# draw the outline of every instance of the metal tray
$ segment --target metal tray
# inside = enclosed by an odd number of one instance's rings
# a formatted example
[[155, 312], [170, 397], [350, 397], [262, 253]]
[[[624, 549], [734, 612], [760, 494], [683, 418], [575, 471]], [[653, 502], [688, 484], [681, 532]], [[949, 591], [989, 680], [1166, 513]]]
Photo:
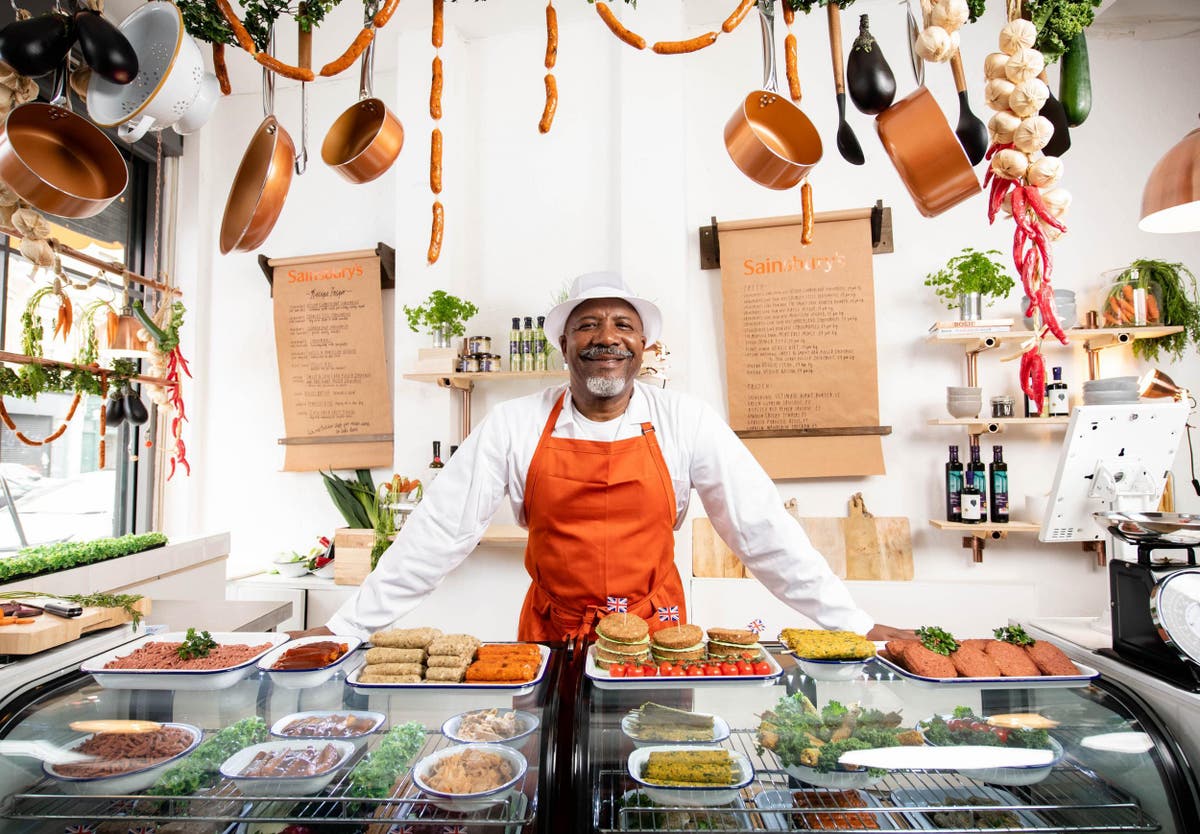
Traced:
[[[783, 789], [765, 790], [754, 796], [754, 804], [759, 810], [764, 826], [771, 831], [787, 831], [810, 830], [799, 826], [795, 819], [795, 814], [819, 814], [842, 809], [839, 805], [798, 807], [794, 800], [794, 794], [800, 792], [816, 795], [832, 796], [844, 792], [819, 789]], [[866, 791], [848, 791], [856, 794], [865, 802], [865, 808], [858, 810], [858, 814], [868, 815], [876, 822], [879, 830], [893, 830], [899, 827], [889, 814], [880, 810], [884, 807], [874, 795]], [[843, 826], [832, 824], [813, 830], [833, 831], [856, 830], [873, 830], [855, 822], [855, 809], [846, 808], [845, 820], [847, 824]]]
[[490, 683], [425, 681], [410, 683], [364, 683], [357, 680], [365, 666], [360, 666], [347, 676], [346, 683], [357, 692], [367, 693], [396, 690], [410, 690], [414, 689], [424, 691], [443, 690], [460, 691], [502, 691], [513, 694], [522, 694], [533, 690], [543, 679], [546, 673], [551, 650], [546, 645], [538, 644], [541, 660], [533, 680], [517, 683]]
[[[1023, 803], [1008, 791], [985, 786], [962, 786], [953, 788], [905, 788], [892, 791], [890, 797], [892, 803], [903, 808], [901, 815], [913, 829], [938, 831], [943, 829], [935, 824], [929, 812], [915, 810], [924, 806], [945, 807], [944, 801], [948, 796], [958, 800], [976, 797], [994, 800], [1002, 807], [997, 810], [1007, 810], [1002, 806], [1010, 806], [1020, 822], [1022, 829], [1044, 829], [1049, 827], [1048, 823], [1034, 812], [1022, 809]], [[985, 826], [977, 825], [973, 827], [963, 826], [965, 830], [983, 830]], [[978, 806], [982, 811], [993, 810], [982, 806]]]
[[980, 687], [994, 690], [1038, 688], [1084, 688], [1100, 675], [1099, 671], [1089, 666], [1076, 662], [1081, 674], [1070, 676], [1055, 676], [1001, 677], [997, 678], [977, 677], [936, 678], [917, 675], [903, 668], [884, 655], [877, 655], [876, 659], [884, 668], [900, 677], [922, 686], [937, 687], [953, 686]]
[[[723, 818], [733, 824], [730, 830], [761, 830], [762, 826], [755, 824], [754, 818], [758, 816], [753, 809], [748, 808], [744, 800], [739, 796], [731, 802], [723, 805], [707, 807], [688, 807], [656, 803], [652, 806], [642, 807], [622, 807], [617, 810], [618, 831], [643, 832], [681, 829], [655, 825], [655, 814], [686, 814], [694, 818], [698, 827], [694, 830], [724, 830], [715, 826]], [[627, 790], [620, 799], [627, 800], [638, 794], [646, 795], [643, 790]]]
[[585, 674], [598, 689], [681, 689], [704, 688], [713, 686], [748, 685], [769, 686], [782, 675], [783, 669], [769, 652], [764, 651], [765, 660], [771, 667], [771, 672], [764, 675], [748, 675], [669, 677], [656, 676], [631, 678], [611, 678], [606, 670], [595, 664], [595, 645], [588, 647], [586, 661]]

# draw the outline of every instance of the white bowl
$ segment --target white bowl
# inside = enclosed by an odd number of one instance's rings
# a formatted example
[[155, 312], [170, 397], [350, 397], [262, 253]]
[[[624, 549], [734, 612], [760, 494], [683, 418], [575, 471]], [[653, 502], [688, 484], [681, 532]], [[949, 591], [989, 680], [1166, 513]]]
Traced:
[[960, 398], [965, 397], [982, 397], [982, 388], [978, 386], [947, 386], [947, 396]]
[[977, 418], [982, 410], [982, 399], [974, 400], [947, 400], [947, 410], [954, 418]]
[[[532, 713], [519, 710], [515, 710], [517, 720], [524, 729], [516, 735], [500, 741], [482, 741], [462, 738], [457, 733], [464, 717], [484, 710], [471, 710], [451, 717], [444, 722], [441, 729], [442, 734], [457, 744], [474, 744], [503, 745], [514, 748], [520, 748], [524, 743], [540, 727], [540, 719]], [[498, 710], [498, 712], [505, 712], [508, 710]]]
[[309, 571], [312, 576], [324, 579], [333, 579], [335, 575], [335, 565], [332, 561], [323, 566]]
[[[445, 747], [418, 761], [412, 770], [413, 780], [420, 790], [432, 798], [433, 804], [444, 810], [460, 813], [467, 813], [484, 809], [506, 800], [518, 783], [524, 778], [527, 768], [526, 758], [516, 749], [504, 745], [469, 743], [458, 746]], [[426, 781], [435, 764], [448, 757], [471, 749], [475, 749], [503, 757], [513, 765], [514, 776], [505, 783], [490, 790], [475, 793], [457, 794], [443, 793], [430, 788]]]
[[805, 674], [817, 681], [830, 682], [840, 682], [860, 679], [866, 666], [873, 658], [863, 659], [839, 660], [807, 659], [796, 657], [796, 663]]
[[273, 561], [272, 566], [278, 572], [280, 576], [287, 578], [297, 578], [303, 576], [308, 573], [307, 565], [306, 561]]
[[[58, 774], [54, 765], [43, 762], [43, 770], [47, 775], [56, 780], [64, 793], [76, 795], [107, 794], [137, 794], [151, 787], [165, 770], [192, 752], [201, 741], [202, 731], [198, 728], [188, 724], [169, 722], [162, 726], [182, 729], [191, 733], [193, 737], [189, 745], [181, 752], [166, 760], [142, 769], [111, 776], [93, 777], [72, 777]], [[77, 746], [95, 734], [89, 734], [65, 745], [68, 749]]]
[[[293, 741], [341, 740], [353, 743], [357, 749], [365, 745], [371, 735], [379, 731], [386, 720], [385, 714], [373, 711], [343, 709], [339, 710], [313, 710], [289, 714], [276, 721], [270, 728], [270, 736]], [[335, 715], [347, 715], [364, 718], [372, 721], [373, 725], [363, 732], [345, 736], [285, 735], [283, 731], [290, 723], [299, 719], [326, 717]]]
[[[236, 753], [221, 764], [219, 773], [225, 778], [231, 780], [244, 796], [311, 796], [320, 792], [332, 779], [342, 765], [352, 756], [356, 749], [355, 744], [349, 741], [330, 739], [304, 740], [270, 741], [250, 746]], [[246, 768], [259, 752], [272, 753], [292, 749], [303, 750], [309, 747], [320, 749], [327, 744], [333, 745], [340, 754], [337, 762], [325, 772], [311, 776], [240, 776], [241, 771]]]
[[[331, 678], [343, 665], [353, 657], [355, 652], [362, 643], [361, 638], [321, 635], [297, 638], [283, 644], [270, 651], [259, 660], [256, 668], [269, 674], [273, 682], [284, 688], [291, 689], [303, 689], [316, 686]], [[335, 642], [347, 644], [347, 651], [331, 664], [316, 669], [284, 670], [272, 670], [271, 666], [285, 653], [292, 648], [318, 642]]]
[[[685, 745], [660, 745], [635, 748], [628, 760], [628, 773], [652, 801], [669, 806], [708, 807], [727, 804], [738, 798], [741, 789], [750, 784], [754, 777], [754, 767], [745, 755], [737, 751], [710, 745], [705, 746]], [[652, 752], [694, 751], [703, 749], [726, 750], [740, 770], [740, 777], [735, 784], [714, 788], [706, 787], [664, 786], [644, 781], [641, 777], [642, 771]]]
[[651, 746], [673, 745], [680, 746], [712, 745], [725, 741], [730, 735], [731, 731], [727, 722], [719, 716], [712, 715], [713, 723], [713, 737], [702, 741], [678, 741], [640, 737], [632, 734], [634, 716], [632, 711], [622, 717], [621, 728], [623, 732], [633, 743], [636, 748]]
[[997, 767], [964, 769], [960, 767], [957, 772], [966, 777], [985, 783], [1009, 786], [1019, 786], [1035, 784], [1045, 779], [1064, 755], [1064, 748], [1055, 738], [1049, 737], [1054, 756], [1048, 764], [1011, 767]]
[[820, 773], [816, 768], [800, 765], [783, 765], [783, 770], [801, 782], [814, 786], [839, 790], [863, 789], [880, 781], [887, 775], [884, 771], [873, 775], [869, 769], [852, 770], [838, 769]]

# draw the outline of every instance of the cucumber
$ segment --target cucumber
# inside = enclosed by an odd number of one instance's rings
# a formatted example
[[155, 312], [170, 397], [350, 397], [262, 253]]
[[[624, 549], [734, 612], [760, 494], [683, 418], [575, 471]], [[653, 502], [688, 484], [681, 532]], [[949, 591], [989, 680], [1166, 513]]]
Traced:
[[1082, 124], [1089, 115], [1092, 105], [1092, 90], [1087, 47], [1084, 31], [1082, 30], [1069, 43], [1062, 59], [1059, 98], [1066, 112], [1069, 126], [1076, 127]]

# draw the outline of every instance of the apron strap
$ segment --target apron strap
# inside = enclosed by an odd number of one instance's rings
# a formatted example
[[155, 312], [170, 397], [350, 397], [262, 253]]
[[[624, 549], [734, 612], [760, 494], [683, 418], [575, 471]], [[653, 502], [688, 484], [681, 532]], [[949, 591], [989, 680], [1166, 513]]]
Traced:
[[540, 471], [538, 457], [545, 445], [552, 435], [555, 426], [564, 406], [566, 391], [564, 391], [557, 400], [551, 410], [540, 437], [539, 442], [531, 459], [527, 473], [523, 503], [528, 503], [530, 499]]
[[648, 446], [657, 471], [663, 486], [670, 510], [673, 529], [678, 522], [677, 509], [673, 484], [665, 463], [665, 459], [657, 442], [653, 423], [646, 422], [641, 424], [643, 436]]

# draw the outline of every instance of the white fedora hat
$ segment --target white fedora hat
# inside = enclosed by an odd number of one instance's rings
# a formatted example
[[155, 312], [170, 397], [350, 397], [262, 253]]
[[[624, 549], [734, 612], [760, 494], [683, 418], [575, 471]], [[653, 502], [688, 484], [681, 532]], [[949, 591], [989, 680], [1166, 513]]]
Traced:
[[566, 321], [573, 309], [585, 300], [603, 298], [616, 298], [624, 300], [634, 307], [641, 318], [644, 338], [648, 346], [661, 338], [662, 316], [658, 306], [646, 299], [634, 295], [620, 275], [614, 272], [594, 272], [578, 276], [574, 280], [567, 300], [554, 306], [548, 313], [544, 325], [544, 331], [549, 344], [557, 348], [564, 333]]

